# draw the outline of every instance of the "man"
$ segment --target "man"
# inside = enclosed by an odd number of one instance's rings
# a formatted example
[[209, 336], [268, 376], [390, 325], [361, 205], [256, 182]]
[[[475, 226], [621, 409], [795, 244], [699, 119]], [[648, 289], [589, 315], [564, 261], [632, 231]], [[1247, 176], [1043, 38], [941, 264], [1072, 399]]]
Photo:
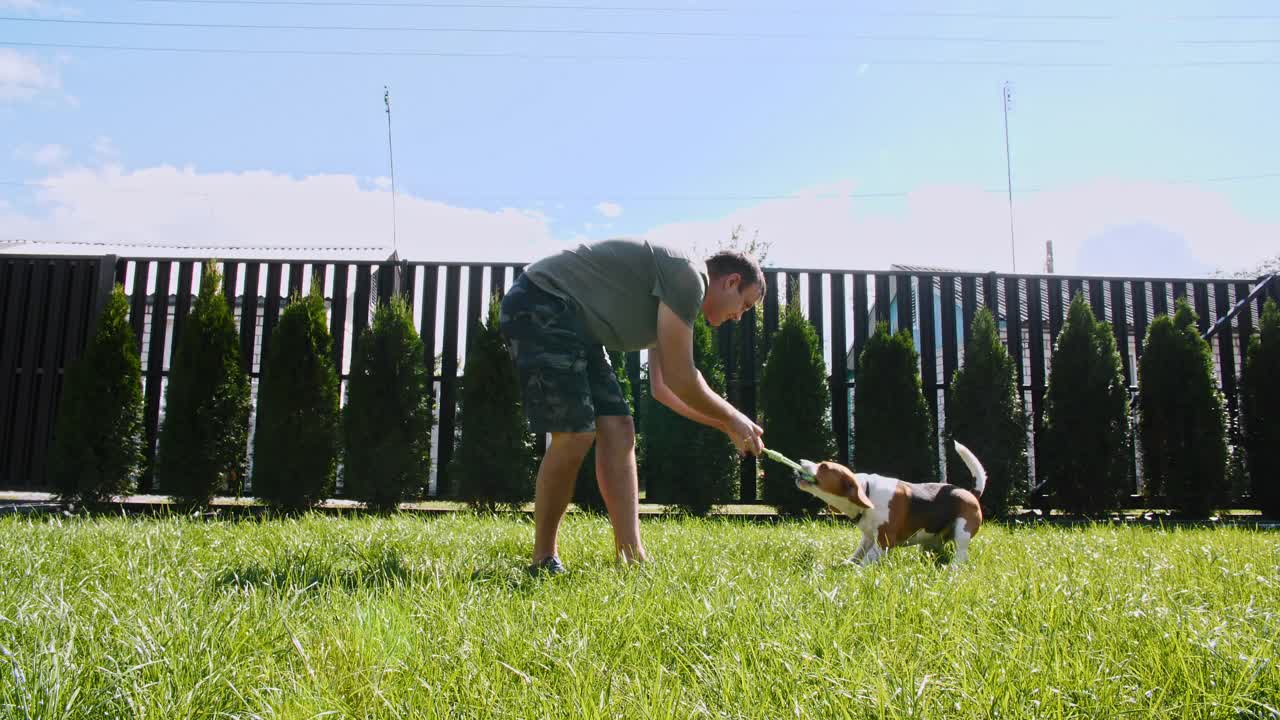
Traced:
[[616, 556], [623, 562], [642, 562], [646, 558], [639, 531], [638, 494], [634, 423], [604, 350], [649, 351], [650, 385], [654, 398], [687, 418], [724, 431], [742, 453], [762, 453], [762, 429], [710, 389], [693, 363], [693, 325], [700, 310], [713, 327], [738, 318], [762, 298], [766, 282], [757, 261], [747, 255], [727, 250], [701, 262], [675, 250], [639, 240], [616, 239], [579, 246], [531, 264], [502, 300], [500, 327], [519, 373], [524, 411], [533, 431], [552, 435], [537, 475], [535, 497], [535, 536], [531, 572], [563, 573], [557, 545], [558, 528], [571, 498], [579, 467], [594, 441], [596, 448], [596, 474], [614, 531]]

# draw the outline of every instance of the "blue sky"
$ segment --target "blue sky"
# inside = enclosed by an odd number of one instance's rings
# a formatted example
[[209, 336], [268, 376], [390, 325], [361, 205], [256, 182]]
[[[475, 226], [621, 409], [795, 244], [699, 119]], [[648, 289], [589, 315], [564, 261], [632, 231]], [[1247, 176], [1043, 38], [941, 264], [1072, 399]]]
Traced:
[[[1045, 239], [1054, 241], [1058, 272], [1198, 275], [1255, 264], [1280, 249], [1280, 149], [1275, 130], [1280, 107], [1280, 9], [1265, 2], [1040, 3], [694, 2], [648, 0], [460, 2], [305, 3], [0, 0], [0, 231], [0, 241], [366, 246], [376, 256], [391, 242], [384, 84], [392, 92], [397, 202], [395, 234], [402, 254], [418, 259], [524, 260], [586, 239], [625, 234], [711, 248], [738, 225], [772, 243], [771, 261], [791, 265], [877, 269], [898, 262], [1008, 271], [1011, 250], [1000, 85], [1014, 84], [1010, 125], [1018, 270], [1039, 271]], [[216, 53], [91, 49], [84, 46], [221, 50]], [[399, 29], [248, 29], [245, 25]]]

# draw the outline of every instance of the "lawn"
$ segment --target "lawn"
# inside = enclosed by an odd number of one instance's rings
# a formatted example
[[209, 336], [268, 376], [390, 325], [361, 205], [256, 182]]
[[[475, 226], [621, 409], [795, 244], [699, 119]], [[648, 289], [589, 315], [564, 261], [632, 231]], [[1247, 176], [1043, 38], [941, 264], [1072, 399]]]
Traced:
[[35, 517], [0, 519], [0, 718], [480, 718], [903, 717], [936, 718], [1280, 717], [1280, 533], [1239, 529], [1161, 530], [1116, 526], [984, 528], [975, 540], [969, 566], [951, 568], [909, 548], [868, 569], [843, 565], [857, 534], [847, 523], [826, 520], [769, 524], [737, 520], [651, 519], [643, 523], [653, 562], [639, 570], [615, 567], [607, 521], [571, 515], [561, 533], [569, 576], [534, 580], [521, 573], [533, 526], [522, 516], [481, 517], [465, 514], [385, 517], [312, 515], [298, 520], [82, 519]]

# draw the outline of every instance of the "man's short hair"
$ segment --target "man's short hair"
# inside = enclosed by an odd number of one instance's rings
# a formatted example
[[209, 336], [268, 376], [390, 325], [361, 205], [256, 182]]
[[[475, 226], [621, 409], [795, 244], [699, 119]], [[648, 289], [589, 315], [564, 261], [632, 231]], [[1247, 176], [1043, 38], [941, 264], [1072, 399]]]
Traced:
[[706, 260], [708, 274], [713, 279], [736, 273], [742, 277], [742, 286], [745, 290], [753, 285], [759, 285], [762, 291], [767, 289], [764, 274], [758, 262], [750, 255], [736, 250], [721, 250]]

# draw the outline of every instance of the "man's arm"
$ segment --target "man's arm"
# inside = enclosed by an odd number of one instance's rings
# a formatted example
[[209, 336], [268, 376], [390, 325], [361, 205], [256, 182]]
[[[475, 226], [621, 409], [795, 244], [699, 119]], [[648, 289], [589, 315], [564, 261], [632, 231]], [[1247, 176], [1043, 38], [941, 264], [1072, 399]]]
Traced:
[[665, 383], [663, 376], [661, 352], [658, 348], [650, 348], [649, 353], [649, 374], [651, 393], [656, 400], [682, 416], [699, 423], [719, 430], [724, 431], [723, 423], [693, 409], [681, 400]]
[[[707, 418], [710, 422], [699, 421], [714, 427], [718, 427], [728, 435], [737, 447], [758, 454], [763, 451], [762, 430], [734, 407], [709, 388], [695, 366], [693, 360], [693, 330], [664, 303], [659, 303], [657, 323], [657, 356], [661, 383], [690, 410]], [[651, 380], [652, 384], [653, 363], [651, 359]]]

